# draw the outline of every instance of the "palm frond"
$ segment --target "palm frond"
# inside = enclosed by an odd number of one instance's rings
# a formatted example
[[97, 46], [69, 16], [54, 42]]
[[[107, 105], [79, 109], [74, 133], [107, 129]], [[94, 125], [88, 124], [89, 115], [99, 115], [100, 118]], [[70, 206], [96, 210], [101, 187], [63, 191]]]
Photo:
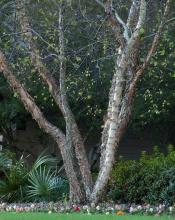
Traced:
[[54, 173], [54, 172], [50, 171], [52, 170], [45, 167], [47, 166], [42, 167], [41, 165], [38, 169], [34, 169], [36, 170], [30, 172], [28, 182], [29, 180], [30, 185], [28, 186], [28, 190], [29, 189], [27, 193], [29, 197], [45, 197], [50, 196], [50, 194], [55, 187], [53, 183]]
[[12, 164], [12, 160], [10, 159], [2, 153], [0, 153], [0, 170], [5, 170], [10, 168]]
[[41, 153], [33, 165], [31, 169], [31, 171], [35, 170], [39, 167], [45, 165], [52, 165], [50, 164], [54, 165], [53, 164], [55, 165], [57, 161], [58, 160], [52, 157], [47, 155], [43, 155], [43, 153]]
[[60, 177], [57, 177], [55, 172], [52, 169], [45, 166], [40, 166], [39, 168], [31, 172], [30, 172], [28, 181], [29, 181], [28, 189], [27, 194], [29, 198], [41, 198], [45, 200], [50, 200], [56, 198], [58, 199], [59, 195], [63, 193], [62, 189], [63, 190], [64, 188], [64, 193], [66, 193], [67, 191], [65, 192], [66, 186], [68, 186], [67, 182]]

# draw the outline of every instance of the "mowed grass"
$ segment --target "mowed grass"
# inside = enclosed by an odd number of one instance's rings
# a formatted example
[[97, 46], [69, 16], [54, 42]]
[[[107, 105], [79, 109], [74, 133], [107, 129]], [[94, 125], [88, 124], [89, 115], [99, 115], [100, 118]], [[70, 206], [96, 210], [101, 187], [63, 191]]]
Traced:
[[158, 217], [152, 216], [136, 216], [126, 215], [122, 216], [112, 215], [96, 215], [78, 214], [58, 214], [54, 213], [50, 214], [46, 213], [0, 213], [0, 220], [171, 220], [175, 219], [173, 217], [165, 216]]

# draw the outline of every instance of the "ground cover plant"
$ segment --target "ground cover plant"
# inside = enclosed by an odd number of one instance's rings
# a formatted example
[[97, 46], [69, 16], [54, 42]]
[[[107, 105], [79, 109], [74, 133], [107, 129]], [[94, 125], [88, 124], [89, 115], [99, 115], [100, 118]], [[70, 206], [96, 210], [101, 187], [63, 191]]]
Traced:
[[22, 213], [18, 214], [14, 213], [0, 213], [0, 220], [41, 220], [82, 220], [82, 219], [85, 220], [157, 220], [170, 220], [174, 219], [168, 216], [154, 217], [156, 216], [136, 216], [126, 215], [122, 216], [112, 215], [99, 215], [101, 214], [95, 215], [76, 214], [57, 214], [39, 213]]

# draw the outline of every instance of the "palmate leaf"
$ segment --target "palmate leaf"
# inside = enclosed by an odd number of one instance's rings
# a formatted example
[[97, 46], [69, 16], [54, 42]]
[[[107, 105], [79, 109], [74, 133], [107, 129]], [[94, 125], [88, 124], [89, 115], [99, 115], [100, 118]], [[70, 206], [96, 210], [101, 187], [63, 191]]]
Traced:
[[31, 169], [31, 172], [39, 168], [39, 167], [45, 165], [43, 166], [48, 165], [52, 165], [50, 164], [55, 165], [56, 165], [57, 159], [54, 158], [47, 155], [43, 155], [43, 153], [39, 155], [39, 156], [33, 165]]
[[39, 197], [47, 199], [49, 199], [51, 194], [55, 189], [59, 188], [59, 180], [58, 182], [55, 176], [55, 173], [50, 169], [45, 166], [40, 166], [39, 168], [30, 172], [28, 182], [29, 180], [29, 184], [27, 194], [30, 197]]
[[38, 199], [51, 200], [55, 200], [64, 193], [65, 195], [68, 191], [68, 185], [67, 181], [62, 178], [58, 176], [58, 174], [56, 170], [57, 159], [53, 158], [54, 157], [47, 156], [42, 153], [38, 158], [32, 167], [28, 175], [28, 187], [27, 194], [28, 198], [37, 200]]

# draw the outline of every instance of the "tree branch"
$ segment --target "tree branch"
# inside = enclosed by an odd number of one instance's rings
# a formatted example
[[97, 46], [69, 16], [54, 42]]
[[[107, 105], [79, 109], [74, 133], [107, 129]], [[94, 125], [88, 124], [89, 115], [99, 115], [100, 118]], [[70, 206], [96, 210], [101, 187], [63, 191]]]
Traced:
[[74, 118], [68, 104], [66, 91], [65, 80], [66, 75], [65, 58], [65, 51], [64, 46], [65, 48], [64, 41], [63, 24], [62, 3], [59, 7], [59, 45], [60, 65], [60, 86], [61, 100], [63, 104], [63, 109], [65, 117], [66, 125], [66, 141], [69, 149], [73, 148], [72, 147], [72, 140], [75, 145], [75, 149], [76, 157], [77, 157], [84, 185], [87, 198], [89, 198], [91, 194], [92, 188], [93, 182], [92, 184], [92, 179], [90, 171], [90, 167], [87, 159], [85, 156], [86, 154], [82, 139], [77, 128], [76, 129], [76, 125], [74, 122]]
[[164, 14], [160, 24], [152, 42], [152, 44], [148, 53], [145, 59], [143, 64], [142, 65], [137, 71], [132, 81], [132, 82], [129, 87], [128, 92], [128, 97], [131, 97], [130, 101], [131, 103], [132, 98], [134, 95], [137, 83], [139, 79], [143, 74], [146, 68], [149, 64], [152, 57], [157, 48], [161, 34], [163, 31], [164, 24], [166, 24], [166, 20], [169, 13], [172, 0], [167, 0], [165, 7]]
[[146, 2], [145, 0], [141, 0], [140, 5], [139, 15], [137, 24], [135, 30], [131, 36], [131, 37], [128, 42], [128, 48], [129, 50], [133, 48], [135, 44], [137, 44], [140, 40], [140, 34], [141, 34], [140, 32], [143, 27], [144, 27], [146, 15]]
[[161, 35], [169, 13], [172, 0], [167, 0], [165, 7], [165, 8], [164, 12], [163, 17], [156, 33], [152, 42], [152, 44], [145, 59], [143, 64], [139, 70], [137, 71], [136, 76], [138, 79], [144, 72], [144, 71], [149, 64], [151, 59], [157, 48]]
[[17, 7], [17, 11], [18, 19], [20, 23], [23, 34], [24, 32], [25, 40], [27, 41], [30, 52], [30, 55], [32, 63], [36, 68], [43, 79], [47, 84], [49, 88], [49, 90], [53, 97], [56, 103], [62, 111], [62, 106], [59, 88], [55, 80], [46, 68], [42, 61], [40, 57], [39, 51], [33, 39], [33, 35], [32, 32], [26, 12], [22, 0], [16, 0]]
[[81, 188], [78, 180], [76, 174], [75, 170], [73, 165], [74, 165], [71, 157], [70, 152], [66, 147], [66, 141], [65, 136], [61, 130], [53, 125], [49, 122], [47, 120], [44, 116], [43, 114], [27, 91], [21, 84], [13, 74], [8, 66], [5, 58], [2, 52], [0, 50], [0, 72], [2, 72], [4, 76], [7, 80], [8, 82], [15, 92], [17, 92], [19, 96], [27, 111], [31, 113], [32, 116], [41, 128], [53, 138], [59, 146], [64, 163], [65, 168], [68, 179], [69, 179], [70, 187], [75, 187], [75, 191], [77, 196], [79, 196], [76, 198], [81, 200], [82, 194]]
[[[66, 128], [66, 148], [67, 146], [69, 150], [72, 151], [72, 131], [71, 133], [72, 128], [71, 113], [70, 115], [67, 99], [65, 81], [66, 73], [65, 60], [64, 43], [63, 24], [63, 17], [62, 10], [63, 4], [60, 4], [59, 9], [59, 44], [60, 68], [60, 93], [62, 105], [63, 111], [65, 116]], [[72, 153], [73, 155], [73, 152]]]
[[[42, 61], [40, 57], [38, 49], [35, 44], [32, 34], [29, 22], [22, 0], [16, 0], [18, 8], [18, 15], [22, 30], [25, 33], [26, 39], [29, 45], [29, 49], [31, 50], [31, 59], [33, 64], [37, 69], [39, 73], [43, 79], [49, 87], [49, 90], [54, 99], [56, 103], [59, 107], [67, 124], [65, 125], [69, 127], [68, 131], [69, 133], [71, 128], [72, 139], [75, 150], [76, 155], [80, 169], [82, 177], [84, 179], [85, 189], [88, 197], [90, 193], [92, 188], [92, 179], [90, 171], [90, 168], [85, 149], [82, 137], [79, 130], [73, 114], [68, 104], [65, 90], [64, 79], [65, 75], [64, 62], [65, 57], [64, 52], [64, 38], [62, 29], [60, 35], [60, 55], [62, 56], [60, 62], [60, 72], [62, 81], [61, 82], [61, 93], [56, 81], [48, 71]], [[71, 145], [70, 139], [68, 143], [70, 148]], [[67, 121], [69, 117], [69, 122]], [[71, 125], [70, 123], [71, 120]]]
[[146, 12], [146, 1], [145, 0], [141, 0], [140, 4], [140, 8], [138, 21], [136, 27], [136, 32], [138, 29], [139, 31], [141, 27], [142, 28], [145, 22]]
[[[127, 31], [128, 31], [128, 29], [125, 23], [121, 18], [116, 10], [112, 7], [111, 6], [111, 11], [113, 11], [118, 22], [122, 25], [124, 30]], [[100, 0], [95, 0], [99, 5], [105, 9], [106, 9], [105, 7], [105, 3], [104, 5]]]
[[129, 37], [128, 28], [124, 21], [121, 19], [116, 10], [115, 11], [115, 16], [118, 21], [122, 26], [124, 30], [124, 34], [123, 32], [124, 37], [126, 40], [127, 42], [129, 39]]
[[[114, 12], [116, 20], [117, 20], [119, 24], [121, 24], [124, 30], [124, 36], [127, 41], [129, 39], [128, 30], [128, 29], [125, 23], [119, 15], [117, 11], [112, 7], [112, 1], [107, 0], [106, 3], [107, 6], [108, 4], [108, 8], [110, 4], [111, 10], [113, 12]], [[105, 9], [105, 5], [99, 0], [95, 0], [97, 3]]]
[[131, 8], [130, 6], [129, 16], [128, 14], [127, 24], [126, 24], [129, 30], [132, 30], [132, 27], [133, 29], [138, 15], [140, 3], [140, 0], [133, 0], [132, 3]]
[[[124, 42], [125, 40], [128, 41], [129, 39], [128, 29], [125, 23], [121, 18], [118, 13], [112, 6], [112, 1], [110, 0], [106, 0], [105, 4], [104, 4], [99, 0], [95, 0], [105, 11], [107, 15], [109, 23], [113, 30], [115, 34], [117, 39], [122, 46], [124, 46]], [[121, 27], [119, 26], [122, 26], [124, 30], [123, 36], [121, 33]]]
[[60, 146], [64, 146], [65, 144], [65, 136], [62, 131], [47, 121], [43, 114], [35, 103], [35, 102], [32, 97], [31, 97], [27, 91], [16, 78], [12, 73], [10, 69], [7, 64], [6, 60], [2, 52], [0, 50], [0, 72], [2, 72], [4, 76], [8, 81], [10, 85], [13, 89], [19, 95], [20, 99], [23, 103], [27, 111], [31, 113], [32, 117], [36, 120], [39, 126], [43, 129], [55, 139], [55, 132], [60, 140]]
[[95, 0], [99, 5], [105, 9], [105, 5], [99, 0]]

